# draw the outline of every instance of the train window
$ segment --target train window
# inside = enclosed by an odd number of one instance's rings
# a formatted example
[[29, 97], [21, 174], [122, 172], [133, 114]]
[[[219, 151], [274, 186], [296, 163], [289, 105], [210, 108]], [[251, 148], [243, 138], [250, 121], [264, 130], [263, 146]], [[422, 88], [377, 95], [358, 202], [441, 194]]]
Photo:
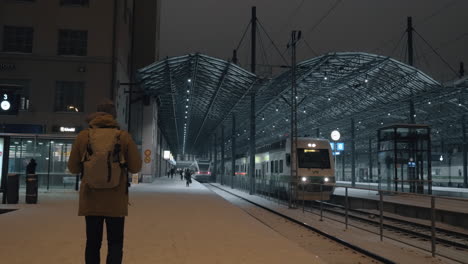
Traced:
[[271, 173], [274, 173], [274, 161], [271, 161], [270, 167], [271, 171]]
[[279, 163], [279, 173], [283, 173], [283, 160], [280, 160]]
[[278, 173], [279, 171], [278, 160], [276, 160], [275, 163], [275, 173]]
[[300, 168], [314, 168], [327, 169], [331, 168], [330, 165], [329, 153], [328, 149], [298, 149], [297, 153], [298, 153], [298, 164]]

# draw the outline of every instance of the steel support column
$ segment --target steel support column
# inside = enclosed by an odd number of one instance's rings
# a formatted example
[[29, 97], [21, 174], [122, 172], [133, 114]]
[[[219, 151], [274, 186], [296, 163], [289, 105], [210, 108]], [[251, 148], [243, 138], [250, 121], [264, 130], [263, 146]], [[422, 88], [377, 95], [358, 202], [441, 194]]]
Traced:
[[466, 114], [465, 116], [463, 113], [461, 122], [462, 128], [462, 137], [463, 141], [462, 145], [463, 159], [463, 182], [464, 188], [468, 188], [468, 166], [467, 153], [468, 149], [467, 146], [466, 127]]
[[[413, 66], [413, 30], [414, 30], [412, 26], [412, 17], [408, 17], [407, 20], [407, 32], [408, 60], [408, 64], [412, 66]], [[411, 92], [410, 101], [409, 100], [410, 119], [409, 119], [411, 124], [415, 124], [416, 123], [415, 116], [416, 115], [415, 111], [412, 88], [410, 88]]]
[[369, 174], [368, 172], [370, 182], [374, 181], [373, 180], [373, 168], [372, 151], [372, 140], [373, 139], [369, 138], [369, 146], [368, 150], [369, 154]]
[[[250, 123], [250, 160], [249, 175], [250, 183], [249, 194], [253, 194], [255, 192], [254, 188], [255, 184], [255, 140], [256, 129], [255, 118], [255, 88], [252, 88], [250, 98], [251, 96]], [[256, 72], [256, 38], [257, 24], [256, 9], [255, 5], [252, 9], [251, 34], [251, 39], [252, 43], [251, 50], [251, 72], [255, 74]]]
[[356, 178], [355, 177], [355, 154], [356, 156], [355, 149], [355, 125], [354, 118], [352, 118], [351, 121], [351, 175], [352, 187], [355, 187]]
[[214, 172], [213, 178], [214, 176], [214, 181], [217, 182], [218, 180], [218, 175], [217, 158], [217, 134], [215, 131], [214, 136], [214, 146], [213, 144], [214, 149], [213, 153], [214, 157], [214, 169], [213, 174]]
[[231, 161], [232, 162], [231, 167], [231, 188], [234, 188], [234, 181], [236, 169], [235, 165], [236, 155], [236, 132], [235, 125], [236, 123], [235, 116], [236, 115], [232, 114], [232, 132], [231, 143], [232, 141], [231, 148], [232, 153], [231, 156], [232, 156]]
[[221, 136], [220, 140], [221, 148], [221, 167], [220, 169], [221, 185], [224, 185], [225, 169], [224, 151], [225, 150], [224, 145], [225, 147], [224, 136], [224, 125], [222, 125], [221, 128]]

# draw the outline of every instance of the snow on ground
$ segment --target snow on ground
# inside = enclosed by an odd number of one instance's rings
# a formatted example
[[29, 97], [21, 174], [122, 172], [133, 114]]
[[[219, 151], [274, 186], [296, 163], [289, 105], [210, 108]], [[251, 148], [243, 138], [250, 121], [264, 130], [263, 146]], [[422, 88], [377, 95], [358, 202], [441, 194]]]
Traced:
[[[314, 256], [251, 217], [241, 210], [208, 190], [200, 184], [195, 182], [189, 187], [185, 187], [185, 183], [179, 179], [158, 178], [151, 184], [138, 184], [130, 188], [130, 206], [125, 228], [124, 263], [162, 263], [166, 264], [179, 263], [237, 263], [323, 263]], [[24, 193], [21, 194], [19, 205], [0, 205], [0, 209], [11, 208], [19, 208], [19, 210], [0, 215], [0, 253], [3, 264], [44, 263], [51, 264], [84, 263], [83, 259], [85, 243], [84, 218], [77, 216], [77, 193], [73, 191], [53, 191], [48, 192], [40, 191], [39, 196], [39, 203], [31, 205], [24, 204]], [[105, 237], [101, 252], [102, 260], [105, 259], [106, 244]]]
[[345, 229], [345, 225], [325, 218], [321, 222], [319, 215], [303, 212], [302, 208], [294, 209], [288, 209], [287, 206], [279, 204], [276, 200], [269, 200], [259, 196], [249, 194], [245, 192], [216, 184], [217, 187], [224, 188], [228, 191], [246, 198], [271, 209], [275, 210], [301, 221], [334, 236], [353, 244], [398, 263], [450, 263], [446, 259], [442, 260], [439, 258], [432, 258], [430, 254], [401, 243], [385, 238], [381, 242], [378, 234], [373, 234], [363, 230], [352, 227]]

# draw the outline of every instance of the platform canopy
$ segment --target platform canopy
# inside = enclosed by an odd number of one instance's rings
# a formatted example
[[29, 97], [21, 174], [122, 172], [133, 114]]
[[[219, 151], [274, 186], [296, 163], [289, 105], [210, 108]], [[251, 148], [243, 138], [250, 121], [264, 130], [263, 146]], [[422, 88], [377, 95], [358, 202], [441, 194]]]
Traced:
[[179, 154], [206, 151], [212, 146], [212, 136], [215, 130], [240, 105], [241, 99], [248, 95], [256, 81], [256, 76], [232, 63], [219, 59], [196, 53], [178, 57], [168, 58], [143, 68], [138, 71], [143, 90], [147, 95], [157, 97], [160, 105], [159, 114], [159, 124], [173, 152]]
[[[359, 52], [330, 53], [298, 63], [296, 74], [298, 111], [298, 135], [320, 136], [329, 139], [331, 130], [338, 129], [343, 136], [343, 141], [349, 141], [351, 137], [351, 120], [354, 120], [356, 148], [368, 149], [368, 139], [375, 139], [377, 129], [390, 124], [410, 122], [409, 100], [413, 98], [416, 111], [416, 123], [431, 125], [434, 135], [439, 134], [443, 131], [453, 134], [454, 139], [461, 140], [461, 135], [454, 132], [461, 127], [460, 112], [466, 112], [466, 107], [462, 102], [463, 92], [467, 85], [460, 81], [458, 85], [442, 85], [416, 68], [388, 57]], [[261, 85], [257, 91], [257, 128], [256, 145], [261, 146], [288, 136], [290, 132], [291, 70], [288, 70]], [[248, 130], [249, 124], [247, 120], [237, 125], [240, 136], [238, 142], [239, 146], [246, 146], [249, 139]], [[246, 147], [238, 150], [242, 153], [249, 151]]]
[[[298, 135], [329, 138], [330, 132], [335, 129], [340, 130], [344, 141], [350, 141], [352, 137], [351, 123], [353, 119], [356, 148], [363, 150], [368, 149], [368, 139], [375, 140], [377, 129], [394, 123], [410, 123], [409, 100], [413, 99], [415, 107], [416, 123], [431, 125], [433, 135], [442, 135], [453, 144], [458, 144], [462, 139], [460, 132], [462, 115], [467, 109], [464, 102], [464, 92], [468, 87], [468, 81], [462, 79], [446, 84], [439, 83], [416, 68], [388, 57], [360, 52], [339, 52], [327, 54], [301, 62], [297, 66], [296, 74], [298, 110]], [[288, 137], [290, 132], [291, 74], [290, 68], [270, 79], [260, 78], [230, 62], [199, 54], [192, 54], [184, 56], [169, 58], [138, 70], [144, 92], [158, 98], [160, 105], [160, 125], [174, 153], [188, 153], [193, 154], [205, 152], [212, 146], [214, 132], [219, 138], [221, 127], [225, 130], [223, 142], [229, 155], [233, 114], [236, 119], [235, 133], [239, 154], [247, 153], [249, 144], [250, 112], [250, 93], [256, 92], [256, 146], [259, 147]]]

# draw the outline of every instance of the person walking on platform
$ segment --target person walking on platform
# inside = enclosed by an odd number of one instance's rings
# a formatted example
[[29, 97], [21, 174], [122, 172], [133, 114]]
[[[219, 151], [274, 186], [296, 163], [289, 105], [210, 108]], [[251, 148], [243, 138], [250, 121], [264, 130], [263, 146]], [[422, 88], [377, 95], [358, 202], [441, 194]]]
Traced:
[[191, 182], [192, 184], [191, 177], [191, 171], [188, 169], [186, 169], [185, 173], [186, 185], [188, 188]]
[[183, 181], [184, 175], [183, 177], [184, 173], [183, 169], [179, 169], [179, 172], [181, 180]]
[[68, 168], [70, 172], [76, 174], [81, 173], [82, 180], [80, 186], [78, 216], [85, 216], [86, 230], [85, 264], [100, 264], [100, 251], [102, 240], [104, 221], [106, 226], [108, 246], [107, 263], [121, 263], [123, 255], [124, 225], [125, 218], [128, 214], [128, 206], [129, 202], [128, 191], [129, 184], [128, 179], [128, 172], [136, 173], [141, 170], [142, 162], [138, 149], [131, 136], [128, 132], [119, 129], [119, 125], [116, 120], [116, 110], [112, 101], [108, 100], [97, 106], [97, 112], [90, 115], [87, 119], [89, 127], [79, 133], [73, 145], [68, 162]]
[[175, 172], [175, 169], [173, 168], [171, 168], [170, 172], [171, 178], [172, 180]]

